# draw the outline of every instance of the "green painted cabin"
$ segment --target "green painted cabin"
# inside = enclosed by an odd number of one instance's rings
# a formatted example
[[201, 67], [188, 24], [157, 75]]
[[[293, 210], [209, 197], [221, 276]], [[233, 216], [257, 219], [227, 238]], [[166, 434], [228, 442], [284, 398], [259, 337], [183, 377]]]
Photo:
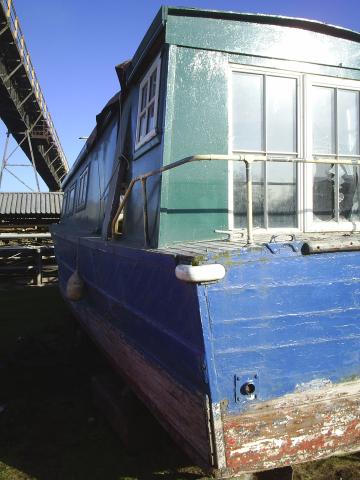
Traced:
[[[279, 157], [300, 158], [360, 159], [359, 143], [360, 37], [358, 33], [313, 21], [273, 16], [167, 7], [163, 7], [158, 13], [131, 61], [118, 66], [117, 71], [121, 85], [121, 94], [112, 101], [97, 118], [97, 127], [65, 183], [66, 188], [94, 154], [100, 167], [91, 167], [90, 180], [100, 176], [105, 194], [92, 187], [88, 196], [95, 195], [83, 210], [67, 204], [76, 224], [109, 236], [108, 223], [116, 205], [132, 178], [195, 154], [241, 154], [266, 159]], [[223, 231], [242, 229], [246, 226], [246, 193], [244, 165], [221, 162], [203, 162], [183, 166], [150, 179], [147, 187], [150, 246], [157, 248], [177, 242], [224, 238]], [[267, 165], [261, 162], [253, 166], [254, 226], [261, 232], [349, 231], [359, 219], [359, 209], [356, 167], [297, 165], [278, 163]], [[141, 185], [137, 183], [126, 205], [121, 240], [141, 247], [144, 242]], [[93, 153], [98, 143], [102, 144], [104, 135], [113, 135], [103, 156]], [[352, 195], [350, 208], [342, 198], [348, 189]], [[113, 184], [119, 181], [119, 171], [122, 176], [122, 192]], [[102, 214], [99, 219], [97, 203], [102, 203]], [[350, 125], [346, 125], [346, 115], [350, 116]]]

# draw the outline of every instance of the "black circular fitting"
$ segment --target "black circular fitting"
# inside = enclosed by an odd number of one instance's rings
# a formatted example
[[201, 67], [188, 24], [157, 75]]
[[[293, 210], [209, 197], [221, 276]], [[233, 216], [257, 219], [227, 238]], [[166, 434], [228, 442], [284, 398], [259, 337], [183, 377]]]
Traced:
[[243, 384], [240, 389], [240, 393], [243, 395], [251, 395], [255, 393], [255, 385], [251, 382], [247, 382]]

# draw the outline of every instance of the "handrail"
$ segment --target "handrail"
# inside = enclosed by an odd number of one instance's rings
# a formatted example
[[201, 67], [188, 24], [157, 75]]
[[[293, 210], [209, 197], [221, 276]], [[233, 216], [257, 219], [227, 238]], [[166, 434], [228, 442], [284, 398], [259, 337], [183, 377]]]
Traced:
[[0, 4], [2, 7], [6, 17], [8, 26], [11, 32], [20, 57], [26, 72], [41, 111], [57, 147], [66, 171], [70, 170], [69, 169], [68, 163], [62, 148], [61, 144], [46, 103], [33, 65], [30, 56], [18, 18], [12, 0], [0, 0]]
[[360, 166], [360, 160], [355, 160], [351, 158], [346, 159], [318, 158], [304, 159], [306, 158], [290, 157], [266, 156], [261, 158], [257, 155], [227, 155], [210, 154], [206, 155], [195, 155], [187, 157], [160, 168], [138, 176], [132, 179], [116, 212], [111, 225], [112, 238], [114, 238], [116, 231], [116, 225], [133, 188], [136, 183], [141, 182], [143, 191], [143, 212], [144, 232], [145, 246], [149, 246], [149, 239], [148, 218], [147, 205], [146, 182], [148, 178], [155, 176], [189, 163], [201, 161], [240, 161], [245, 163], [246, 173], [247, 197], [247, 245], [251, 245], [254, 243], [253, 236], [253, 212], [252, 189], [252, 163], [261, 161], [271, 163], [275, 162], [313, 164], [342, 164], [347, 165]]

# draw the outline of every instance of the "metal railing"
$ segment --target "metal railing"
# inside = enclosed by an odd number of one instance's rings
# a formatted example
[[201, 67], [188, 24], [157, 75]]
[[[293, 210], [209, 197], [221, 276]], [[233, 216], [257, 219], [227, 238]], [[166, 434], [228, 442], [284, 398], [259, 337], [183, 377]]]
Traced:
[[123, 211], [135, 184], [140, 182], [142, 186], [143, 202], [143, 222], [145, 246], [149, 246], [150, 242], [148, 220], [147, 195], [147, 179], [192, 162], [209, 161], [232, 161], [241, 162], [245, 163], [246, 173], [247, 205], [247, 244], [251, 246], [254, 242], [253, 233], [253, 197], [252, 193], [253, 189], [252, 172], [252, 163], [257, 162], [277, 163], [282, 162], [287, 163], [318, 164], [345, 165], [360, 166], [360, 160], [356, 160], [349, 158], [345, 159], [323, 158], [314, 158], [310, 159], [291, 157], [268, 156], [260, 158], [256, 155], [225, 155], [210, 154], [206, 155], [196, 155], [184, 158], [161, 168], [146, 173], [138, 176], [131, 180], [112, 222], [112, 236], [114, 237], [116, 233], [116, 227], [120, 216]]
[[[32, 64], [29, 52], [25, 42], [23, 33], [20, 26], [19, 20], [14, 7], [12, 0], [0, 0], [0, 5], [4, 12], [7, 19], [7, 27], [11, 31], [14, 42], [17, 47], [20, 58], [26, 72], [44, 119], [51, 134], [66, 169], [68, 171], [68, 163], [63, 151], [60, 141], [43, 95], [33, 64]], [[12, 72], [11, 75], [16, 72]]]

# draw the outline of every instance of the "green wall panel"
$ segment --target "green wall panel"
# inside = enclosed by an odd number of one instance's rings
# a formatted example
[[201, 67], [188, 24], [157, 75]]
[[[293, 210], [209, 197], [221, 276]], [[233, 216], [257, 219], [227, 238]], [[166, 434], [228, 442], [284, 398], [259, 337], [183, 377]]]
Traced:
[[[168, 86], [164, 157], [164, 164], [168, 164], [192, 155], [213, 153], [228, 154], [227, 72], [228, 64], [227, 56], [222, 53], [180, 48], [170, 46], [168, 85], [173, 82], [173, 87]], [[213, 230], [227, 228], [227, 162], [202, 162], [182, 166], [163, 175], [161, 205], [160, 237], [159, 244], [163, 245], [176, 241], [207, 239], [220, 237]]]

